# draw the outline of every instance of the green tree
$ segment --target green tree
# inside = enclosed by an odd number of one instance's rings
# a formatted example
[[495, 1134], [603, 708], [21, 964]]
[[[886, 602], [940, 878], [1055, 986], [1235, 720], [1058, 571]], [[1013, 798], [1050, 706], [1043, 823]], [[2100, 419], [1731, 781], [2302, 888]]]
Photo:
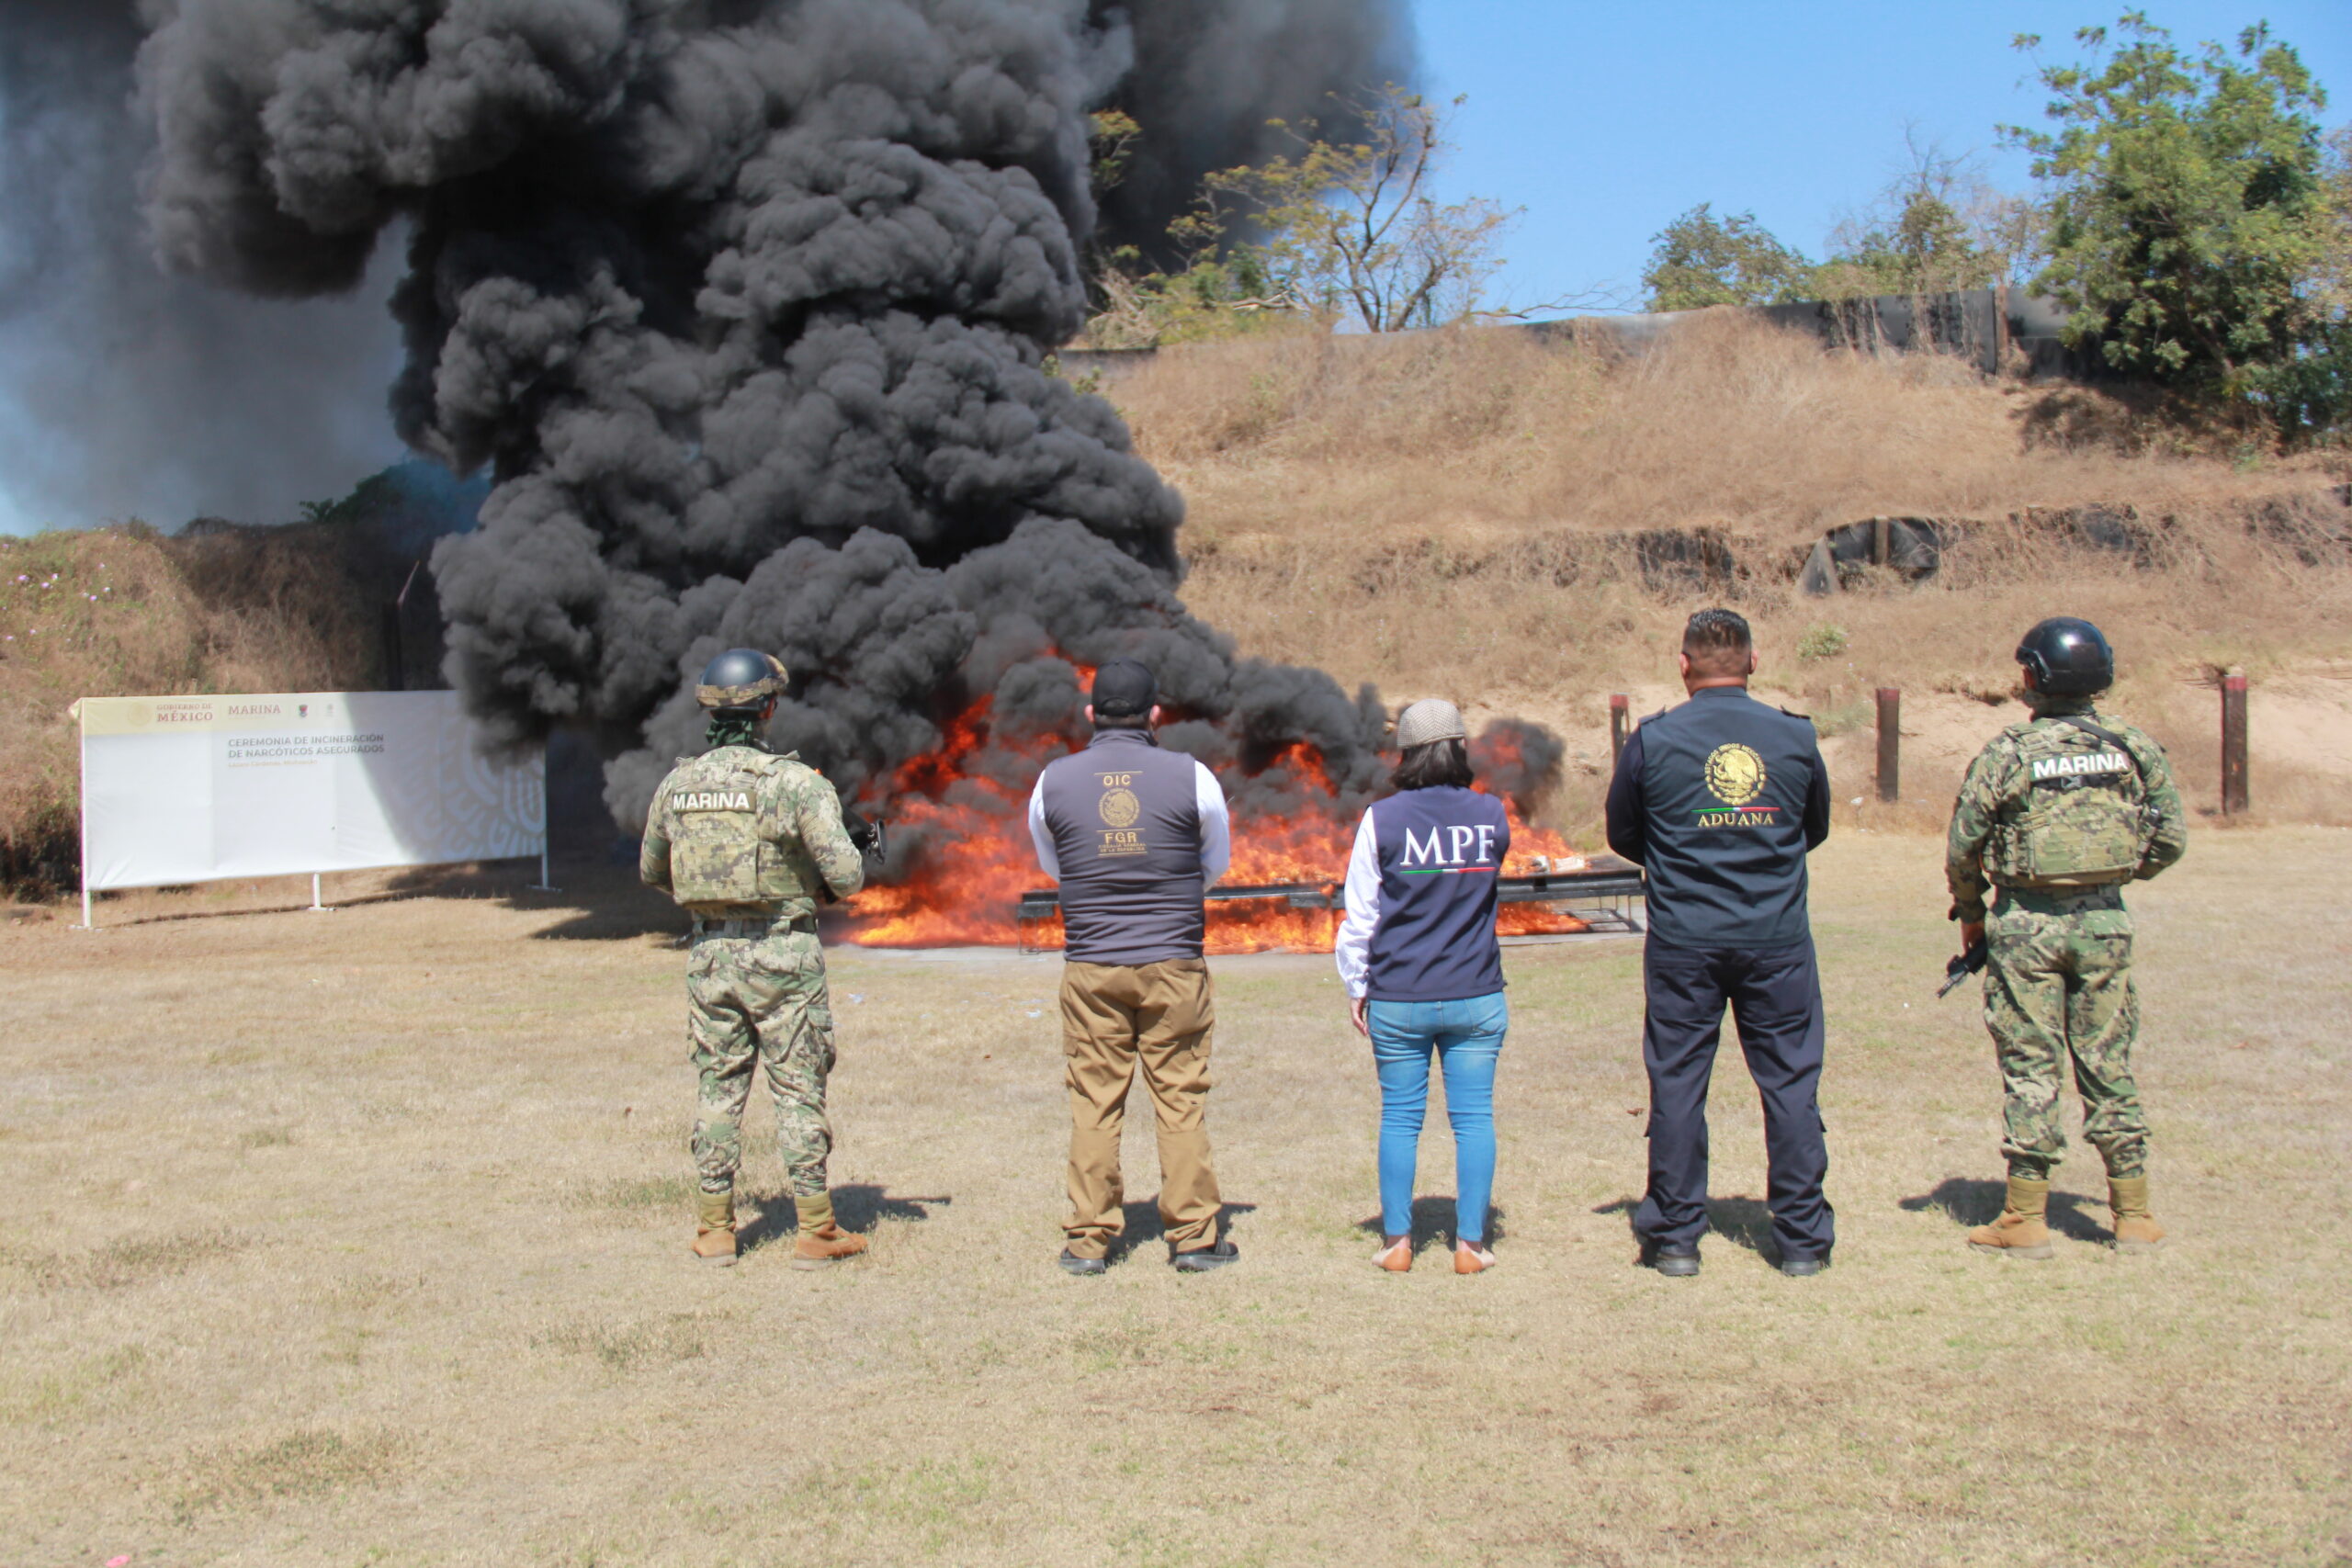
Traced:
[[2306, 433], [2345, 413], [2345, 310], [2322, 287], [2332, 228], [2316, 112], [2326, 101], [2294, 50], [2256, 26], [2241, 33], [2233, 51], [2211, 42], [2187, 51], [2135, 11], [2113, 29], [2087, 28], [2076, 35], [2091, 62], [2041, 69], [2053, 130], [2005, 129], [2034, 155], [2033, 174], [2045, 184], [2049, 258], [2038, 285], [2070, 308], [2069, 341], [2092, 342], [2116, 368], [2271, 421], [2283, 436]]
[[1651, 310], [1684, 310], [1720, 305], [1758, 305], [1787, 302], [1808, 298], [1815, 268], [1801, 254], [1785, 245], [1757, 222], [1751, 211], [1719, 220], [1705, 202], [1679, 216], [1653, 239], [1653, 251], [1641, 276]]

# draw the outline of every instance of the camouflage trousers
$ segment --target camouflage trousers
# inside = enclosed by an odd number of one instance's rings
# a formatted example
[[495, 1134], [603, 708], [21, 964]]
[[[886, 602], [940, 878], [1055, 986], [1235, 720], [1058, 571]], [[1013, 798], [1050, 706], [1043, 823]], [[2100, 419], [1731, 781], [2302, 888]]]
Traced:
[[2136, 1177], [2145, 1169], [2147, 1127], [2131, 1063], [2140, 1014], [2131, 972], [2133, 926], [2117, 888], [2070, 893], [2004, 889], [1987, 922], [1985, 1020], [1995, 1043], [2006, 1095], [2003, 1150], [2013, 1176], [2044, 1180], [2065, 1147], [2059, 1106], [2063, 1075], [2070, 1070], [2085, 1108], [2085, 1138], [2100, 1151], [2111, 1177]]
[[734, 922], [716, 932], [698, 930], [693, 940], [687, 981], [691, 1060], [700, 1077], [692, 1149], [702, 1191], [729, 1192], [742, 1159], [742, 1124], [756, 1064], [763, 1067], [776, 1114], [779, 1150], [796, 1197], [824, 1193], [832, 1136], [826, 1111], [826, 1086], [836, 1055], [821, 949], [815, 934], [779, 925], [763, 934], [748, 922]]

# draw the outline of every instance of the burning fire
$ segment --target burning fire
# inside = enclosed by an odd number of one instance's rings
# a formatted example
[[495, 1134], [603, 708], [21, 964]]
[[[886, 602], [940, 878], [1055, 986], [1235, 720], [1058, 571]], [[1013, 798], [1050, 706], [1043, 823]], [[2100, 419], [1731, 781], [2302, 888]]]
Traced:
[[[1028, 792], [1037, 772], [1068, 748], [1063, 737], [1048, 733], [1027, 742], [991, 733], [989, 699], [984, 696], [947, 724], [941, 747], [901, 766], [880, 800], [860, 803], [889, 817], [893, 832], [920, 833], [926, 847], [909, 876], [893, 884], [870, 886], [850, 899], [850, 942], [879, 948], [1013, 944], [1025, 935], [1033, 946], [1058, 946], [1058, 914], [1023, 933], [1015, 911], [1022, 893], [1051, 886], [1035, 860], [1026, 822]], [[1299, 741], [1279, 751], [1254, 777], [1277, 784], [1295, 807], [1287, 816], [1235, 818], [1231, 864], [1220, 887], [1300, 885], [1338, 892], [1357, 829], [1312, 746]], [[1221, 954], [1280, 950], [1329, 952], [1342, 917], [1337, 908], [1297, 908], [1275, 896], [1251, 899], [1212, 899], [1207, 906], [1206, 950]], [[1582, 867], [1583, 859], [1559, 834], [1526, 825], [1515, 805], [1505, 801], [1513, 840], [1506, 874]], [[1583, 921], [1539, 903], [1510, 903], [1499, 908], [1497, 930], [1504, 935], [1566, 933], [1587, 929]], [[1091, 670], [1079, 669], [1080, 690], [1091, 684]], [[1020, 783], [1000, 782], [1010, 772]]]

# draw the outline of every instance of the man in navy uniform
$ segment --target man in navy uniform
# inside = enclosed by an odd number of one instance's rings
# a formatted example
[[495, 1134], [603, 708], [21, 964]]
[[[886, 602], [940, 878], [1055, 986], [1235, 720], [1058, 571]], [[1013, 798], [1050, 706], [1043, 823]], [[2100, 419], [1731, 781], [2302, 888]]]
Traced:
[[1705, 609], [1689, 619], [1678, 664], [1690, 701], [1644, 721], [1623, 747], [1607, 799], [1607, 838], [1614, 852], [1644, 866], [1647, 878], [1644, 1055], [1650, 1086], [1648, 1190], [1633, 1221], [1645, 1264], [1674, 1278], [1697, 1275], [1706, 1219], [1708, 1154], [1705, 1104], [1726, 1000], [1762, 1102], [1769, 1169], [1768, 1201], [1782, 1273], [1808, 1277], [1825, 1268], [1834, 1241], [1833, 1213], [1822, 1191], [1827, 1156], [1816, 1095], [1825, 1043], [1821, 998], [1807, 908], [1807, 855], [1830, 831], [1830, 787], [1811, 722], [1750, 698], [1746, 687], [1758, 664], [1747, 623], [1731, 610]]

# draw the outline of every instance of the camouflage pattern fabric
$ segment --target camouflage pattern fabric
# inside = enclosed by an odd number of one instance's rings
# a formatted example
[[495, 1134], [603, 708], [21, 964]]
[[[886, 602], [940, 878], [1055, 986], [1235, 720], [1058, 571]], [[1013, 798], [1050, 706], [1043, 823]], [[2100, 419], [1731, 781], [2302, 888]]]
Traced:
[[761, 933], [752, 920], [697, 931], [693, 942], [687, 981], [692, 1061], [699, 1076], [697, 1109], [691, 1146], [702, 1191], [729, 1192], [741, 1161], [742, 1124], [756, 1064], [763, 1068], [776, 1113], [778, 1146], [795, 1196], [810, 1197], [825, 1193], [832, 1136], [826, 1112], [826, 1085], [837, 1055], [821, 950], [815, 932], [781, 924]]
[[745, 739], [681, 761], [656, 792], [640, 852], [641, 879], [672, 894], [697, 920], [688, 968], [689, 1036], [699, 1083], [692, 1151], [703, 1191], [729, 1192], [741, 1160], [741, 1125], [755, 1065], [763, 1066], [777, 1114], [779, 1147], [796, 1196], [822, 1194], [832, 1135], [825, 1111], [826, 1085], [836, 1056], [822, 953], [813, 928], [817, 895], [845, 898], [863, 886], [863, 858], [846, 835], [837, 792], [815, 771]]
[[2085, 1138], [2100, 1151], [2110, 1176], [2132, 1178], [2145, 1170], [2147, 1126], [2131, 1062], [2140, 1017], [2132, 975], [2132, 924], [2118, 889], [2083, 891], [2006, 890], [1988, 920], [1984, 1018], [1995, 1045], [2005, 1092], [2003, 1152], [2012, 1176], [2045, 1180], [2065, 1148], [2059, 1099], [2069, 1068], [2085, 1107]]
[[[2187, 816], [2164, 750], [2142, 731], [2099, 713], [2088, 698], [2038, 698], [2033, 717], [2005, 728], [1973, 762], [1960, 791], [1948, 837], [1947, 873], [1956, 917], [1970, 923], [1984, 920], [1989, 886], [2090, 886], [2153, 877], [2177, 861], [2186, 849]], [[2064, 721], [2067, 715], [2084, 718], [2122, 739], [2132, 767], [2109, 772], [2102, 763], [2115, 750], [2098, 737]], [[2137, 853], [2111, 854], [2118, 821], [2128, 821]]]
[[[2036, 698], [2034, 716], [2005, 729], [1972, 764], [1956, 803], [1947, 841], [1947, 874], [1955, 918], [1986, 927], [1985, 1017], [2006, 1088], [2004, 1154], [2014, 1176], [2044, 1180], [2065, 1146], [2058, 1107], [2063, 1075], [2070, 1070], [2086, 1106], [2086, 1138], [2100, 1150], [2111, 1175], [2131, 1178], [2145, 1171], [2147, 1128], [2131, 1064], [2140, 1014], [2131, 975], [2132, 925], [2121, 894], [2124, 881], [2154, 877], [2185, 853], [2187, 816], [2164, 750], [2141, 731], [2099, 713], [2087, 698]], [[2121, 750], [2064, 718], [2080, 716], [2122, 741]], [[1987, 915], [1986, 896], [1997, 886], [2000, 903]]]
[[791, 755], [780, 756], [749, 743], [720, 746], [698, 757], [682, 760], [656, 790], [640, 849], [640, 878], [672, 894], [686, 909], [704, 918], [813, 914], [819, 895], [845, 898], [863, 885], [863, 859], [844, 829], [838, 795], [823, 777]]

